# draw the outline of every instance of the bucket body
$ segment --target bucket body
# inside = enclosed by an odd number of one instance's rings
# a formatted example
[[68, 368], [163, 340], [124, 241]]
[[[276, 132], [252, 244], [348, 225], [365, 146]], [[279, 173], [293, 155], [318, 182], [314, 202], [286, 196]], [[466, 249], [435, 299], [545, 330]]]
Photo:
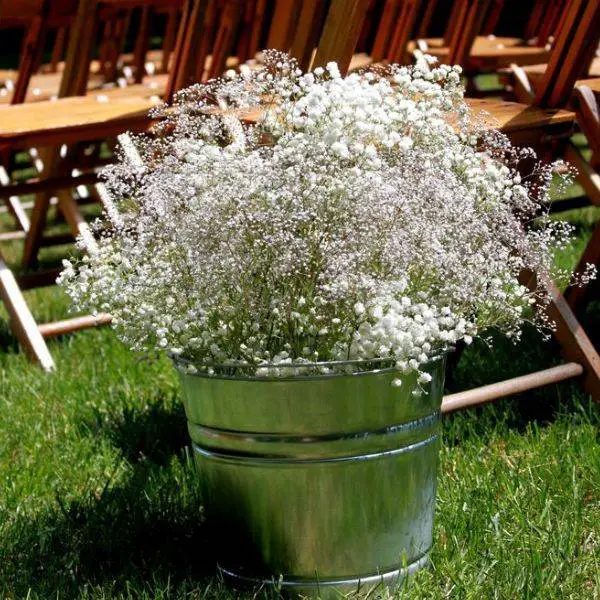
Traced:
[[431, 546], [439, 446], [438, 433], [445, 361], [439, 358], [425, 368], [434, 378], [419, 395], [412, 392], [419, 389], [415, 374], [402, 375], [392, 368], [358, 374], [270, 379], [181, 375], [188, 425], [201, 482], [203, 504], [208, 523], [222, 543], [218, 561], [227, 575], [251, 583], [273, 582], [304, 594], [322, 594], [326, 588], [346, 591], [382, 582], [393, 585], [404, 575], [424, 565]]

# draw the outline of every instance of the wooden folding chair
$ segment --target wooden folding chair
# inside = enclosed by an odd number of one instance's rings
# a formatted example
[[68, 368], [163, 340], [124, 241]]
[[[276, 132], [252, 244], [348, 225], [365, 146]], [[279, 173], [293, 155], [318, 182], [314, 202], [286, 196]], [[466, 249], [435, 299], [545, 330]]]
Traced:
[[[30, 221], [26, 223], [25, 260], [28, 265], [36, 261], [37, 251], [45, 241], [42, 237], [51, 191], [57, 193], [59, 206], [74, 234], [82, 234], [89, 244], [94, 244], [93, 238], [72, 196], [65, 188], [84, 182], [72, 176], [57, 148], [60, 145], [114, 136], [128, 129], [138, 130], [148, 127], [147, 112], [155, 103], [144, 98], [130, 98], [101, 101], [95, 98], [65, 98], [58, 101], [0, 107], [0, 152], [6, 155], [8, 151], [19, 148], [38, 147], [48, 148], [43, 154], [44, 170], [41, 178], [32, 183], [8, 184], [0, 189], [3, 196], [16, 199], [20, 193], [39, 192], [34, 203]], [[0, 295], [9, 313], [12, 328], [17, 338], [30, 357], [38, 361], [46, 371], [55, 367], [43, 338], [109, 322], [108, 315], [87, 316], [41, 325], [36, 324], [20, 290], [53, 283], [58, 271], [34, 273], [16, 278], [0, 256]], [[82, 0], [71, 28], [67, 60], [62, 74], [59, 95], [64, 96], [85, 93], [97, 6], [96, 0]]]
[[[551, 301], [547, 309], [548, 316], [556, 325], [555, 336], [567, 361], [565, 364], [487, 386], [447, 396], [442, 406], [442, 411], [447, 412], [491, 401], [501, 397], [571, 378], [581, 377], [584, 388], [596, 401], [600, 401], [600, 358], [564, 297], [552, 283], [546, 282], [551, 293]], [[504, 132], [516, 143], [525, 143], [540, 146], [566, 139], [572, 130], [575, 115], [568, 111], [509, 103], [473, 99], [468, 102], [474, 110], [481, 109], [489, 112], [488, 121], [489, 126]], [[315, 59], [314, 65], [322, 65], [331, 60], [340, 61], [342, 71], [348, 67], [360, 29], [366, 10], [366, 2], [353, 1], [351, 7], [341, 0], [332, 0]], [[558, 98], [565, 93], [572, 75], [566, 72], [560, 73], [560, 56], [556, 52], [551, 59], [552, 68], [549, 73], [543, 97]], [[589, 32], [580, 17], [591, 12], [585, 12], [586, 0], [571, 0], [569, 27], [571, 41], [583, 39]], [[523, 282], [534, 287], [535, 278], [527, 274]], [[570, 47], [570, 52], [581, 55], [581, 44]], [[590, 5], [597, 5], [600, 0], [591, 0]], [[575, 55], [570, 63], [577, 61]]]
[[[18, 0], [14, 2], [0, 2], [0, 28], [5, 29], [18, 27], [24, 31], [18, 69], [13, 78], [9, 78], [7, 82], [12, 89], [1, 97], [1, 101], [16, 104], [22, 103], [25, 99], [31, 80], [41, 61], [45, 42], [50, 32], [69, 26], [74, 18], [76, 9], [76, 0]], [[53, 84], [57, 84], [58, 78], [54, 77], [49, 77]]]
[[[531, 107], [522, 106], [522, 114], [532, 116], [535, 111], [561, 108], [566, 106], [573, 91], [574, 84], [592, 48], [597, 46], [600, 33], [600, 0], [570, 0], [563, 15], [559, 34], [545, 74]], [[584, 387], [596, 400], [600, 401], [600, 359], [572, 310], [584, 302], [587, 290], [574, 288], [566, 294], [569, 301], [553, 286], [553, 299], [548, 310], [550, 318], [557, 324], [556, 337], [566, 358], [571, 362], [564, 366], [565, 377], [576, 375], [578, 370], [574, 365], [580, 365], [584, 374]], [[473, 402], [488, 401], [504, 390], [511, 390], [516, 383], [512, 383], [501, 386], [488, 386], [483, 392], [476, 390], [453, 395], [447, 407], [458, 408]], [[564, 135], [552, 136], [542, 124], [535, 124], [531, 121], [531, 139], [527, 141], [539, 147], [567, 145], [567, 158], [572, 158], [574, 148]], [[600, 229], [597, 228], [576, 271], [582, 271], [586, 262], [598, 263]], [[538, 381], [544, 381], [549, 374], [538, 373], [533, 377], [520, 378], [519, 392]], [[478, 107], [490, 112], [493, 119], [496, 113], [495, 108], [497, 103], [481, 100]], [[595, 127], [593, 119], [587, 119], [586, 123], [589, 128]], [[597, 128], [594, 133], [588, 129], [589, 136], [598, 135]], [[596, 174], [596, 189], [600, 190]], [[589, 99], [589, 93], [581, 93]], [[511, 137], [510, 132], [505, 128], [505, 132]]]
[[[60, 99], [56, 101], [0, 107], [0, 152], [29, 147], [50, 148], [44, 155], [44, 171], [37, 181], [8, 185], [0, 189], [0, 195], [10, 197], [25, 193], [38, 192], [32, 211], [30, 224], [25, 237], [24, 264], [28, 266], [35, 263], [39, 248], [49, 240], [43, 235], [49, 203], [49, 191], [58, 195], [58, 205], [74, 235], [81, 235], [91, 248], [95, 242], [68, 188], [84, 182], [90, 184], [96, 182], [96, 176], [74, 178], [65, 167], [65, 157], [57, 152], [57, 146], [64, 145], [68, 147], [84, 142], [115, 137], [125, 131], [138, 131], [147, 129], [152, 123], [146, 114], [157, 102], [144, 96], [83, 96], [90, 67], [90, 53], [98, 18], [105, 0], [80, 0], [76, 17], [71, 27], [67, 59], [62, 73]], [[58, 271], [31, 273], [15, 278], [2, 260], [0, 267], [0, 293], [10, 314], [12, 327], [19, 341], [29, 354], [47, 369], [53, 368], [52, 360], [43, 341], [44, 336], [60, 334], [108, 322], [109, 315], [87, 316], [44, 325], [36, 325], [20, 290], [53, 283]], [[187, 0], [177, 38], [178, 42], [174, 60], [176, 68], [170, 73], [169, 89], [176, 90], [175, 81], [186, 82], [177, 71], [181, 57], [189, 55], [186, 46], [188, 41], [194, 38], [202, 22], [201, 15], [206, 7], [207, 0]], [[227, 56], [227, 43], [221, 40], [220, 51]], [[123, 2], [138, 5], [143, 0], [119, 0]], [[100, 197], [105, 191], [101, 183], [96, 185]], [[231, 35], [229, 39], [232, 45], [235, 40]], [[193, 70], [195, 65], [187, 66]]]
[[[551, 60], [535, 89], [526, 73], [517, 66], [513, 66], [512, 71], [515, 77], [514, 93], [521, 102], [541, 107], [565, 107], [572, 101], [577, 113], [577, 122], [584, 133], [592, 150], [592, 162], [586, 161], [575, 146], [569, 140], [564, 147], [564, 157], [577, 169], [579, 182], [590, 200], [593, 204], [600, 205], [600, 185], [597, 171], [600, 163], [599, 130], [597, 126], [598, 105], [594, 90], [598, 88], [597, 80], [592, 79], [578, 83], [578, 78], [584, 73], [588, 72], [591, 59], [600, 41], [600, 0], [592, 0], [586, 3], [571, 1], [564, 14], [564, 26], [557, 39]], [[580, 296], [583, 292], [572, 291], [571, 297]]]
[[[574, 146], [569, 146], [567, 153], [567, 158], [578, 167], [579, 181], [593, 205], [600, 206], [600, 79], [578, 81], [574, 92], [573, 105], [576, 111], [578, 124], [588, 141], [592, 153], [590, 161], [586, 162]], [[583, 287], [574, 287], [569, 289], [566, 294], [566, 298], [575, 314], [581, 316], [592, 300], [600, 298], [598, 279]], [[583, 274], [589, 263], [595, 265], [600, 273], [600, 224], [597, 224], [574, 272], [575, 276]]]
[[[118, 90], [128, 83], [140, 84], [143, 80], [146, 87], [123, 93], [127, 95], [147, 93], [162, 96], [166, 85], [166, 74], [173, 48], [176, 28], [183, 0], [107, 0], [99, 3], [100, 8], [96, 18], [97, 26], [103, 30], [100, 45], [98, 59], [89, 61], [88, 91], [99, 93], [108, 85], [111, 96], [119, 95]], [[13, 74], [7, 74], [4, 88], [0, 89], [0, 104], [50, 100], [57, 97], [65, 62], [60, 60], [70, 26], [74, 19], [77, 6], [76, 0], [36, 0], [38, 12], [45, 11], [53, 18], [43, 18], [44, 28], [36, 27], [35, 15], [24, 13], [17, 21], [10, 13], [6, 14], [0, 5], [0, 27], [15, 26], [19, 25], [25, 27], [27, 32], [19, 70]], [[150, 25], [153, 15], [168, 15], [162, 51], [152, 51], [148, 50]], [[47, 32], [57, 31], [50, 64], [38, 66], [39, 60], [28, 60], [29, 55], [41, 56]], [[140, 12], [139, 27], [134, 31], [136, 43], [133, 54], [124, 54], [125, 37], [132, 34], [130, 14], [136, 10]], [[16, 7], [22, 2], [30, 2], [34, 0], [17, 0]], [[146, 74], [148, 68], [158, 76]]]
[[497, 0], [455, 0], [444, 37], [440, 38], [421, 38], [409, 43], [408, 48], [411, 53], [417, 51], [435, 56], [442, 62], [461, 65], [468, 75], [485, 72], [494, 72], [513, 63], [532, 64], [548, 60], [549, 49], [546, 43], [540, 44], [537, 39], [535, 44], [528, 39], [518, 38], [496, 37], [491, 34], [500, 16], [504, 3]]

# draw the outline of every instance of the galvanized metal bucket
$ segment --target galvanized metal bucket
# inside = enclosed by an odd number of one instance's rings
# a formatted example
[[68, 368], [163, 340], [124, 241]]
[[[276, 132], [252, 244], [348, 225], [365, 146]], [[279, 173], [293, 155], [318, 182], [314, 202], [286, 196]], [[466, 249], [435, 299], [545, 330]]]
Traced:
[[[269, 379], [181, 375], [188, 424], [200, 477], [206, 518], [224, 544], [218, 559], [225, 573], [239, 581], [258, 584], [271, 583], [299, 593], [322, 596], [334, 590], [349, 591], [379, 584], [394, 585], [408, 573], [424, 566], [431, 546], [438, 458], [438, 428], [444, 376], [444, 359], [437, 359], [426, 368], [434, 379], [419, 396], [412, 393], [419, 388], [414, 374], [402, 375], [392, 369], [342, 375]], [[399, 377], [402, 386], [391, 383]]]

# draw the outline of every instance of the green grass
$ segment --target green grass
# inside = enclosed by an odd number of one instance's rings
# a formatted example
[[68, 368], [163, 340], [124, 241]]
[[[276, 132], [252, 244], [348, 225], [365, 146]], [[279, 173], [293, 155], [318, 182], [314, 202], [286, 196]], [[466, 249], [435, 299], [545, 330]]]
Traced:
[[[213, 553], [214, 544], [204, 524], [176, 377], [167, 359], [146, 362], [125, 349], [108, 329], [82, 332], [49, 342], [58, 367], [56, 374], [44, 374], [26, 361], [2, 319], [0, 323], [0, 598], [183, 598], [254, 597], [251, 593], [237, 592], [220, 581]], [[444, 423], [432, 568], [419, 573], [396, 598], [600, 598], [600, 412], [575, 383], [563, 383], [446, 418]], [[492, 351], [481, 341], [466, 350], [447, 385], [452, 390], [464, 389], [551, 365], [560, 361], [555, 344], [544, 344], [537, 333], [528, 330], [519, 346], [498, 339]], [[67, 316], [68, 303], [61, 291], [55, 288], [26, 292], [35, 316], [42, 321]], [[556, 259], [565, 265], [574, 265], [599, 215], [599, 210], [583, 209], [566, 215], [576, 226], [576, 241]], [[18, 261], [20, 246], [16, 243], [2, 248], [8, 260]], [[44, 261], [51, 261], [69, 249], [44, 250]], [[586, 317], [587, 323], [599, 323], [597, 306]]]

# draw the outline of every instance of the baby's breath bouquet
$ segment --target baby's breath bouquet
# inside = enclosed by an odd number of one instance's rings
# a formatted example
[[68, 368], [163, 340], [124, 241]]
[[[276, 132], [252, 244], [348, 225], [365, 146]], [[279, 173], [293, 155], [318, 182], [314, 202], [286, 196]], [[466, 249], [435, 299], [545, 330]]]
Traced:
[[522, 177], [518, 167], [532, 158], [532, 151], [514, 150], [503, 136], [487, 132], [465, 106], [458, 68], [397, 67], [341, 77], [334, 62], [303, 75], [290, 58], [268, 51], [263, 69], [243, 71], [181, 92], [174, 106], [163, 110], [160, 126], [149, 136], [132, 139], [142, 162], [131, 161], [129, 151], [104, 176], [114, 202], [98, 227], [99, 248], [68, 264], [61, 278], [78, 309], [110, 313], [119, 336], [135, 350], [166, 349], [190, 372], [228, 374], [234, 367], [254, 376], [309, 373], [383, 362], [405, 372], [418, 370], [422, 384], [430, 377], [420, 367], [462, 340], [468, 344], [478, 332], [494, 327], [515, 338], [526, 318], [546, 327], [541, 311], [529, 311], [529, 304], [548, 302], [546, 288], [528, 289], [519, 283], [524, 269], [554, 278], [566, 275], [553, 269], [552, 252], [568, 240], [568, 226], [548, 219], [543, 210], [551, 178], [550, 169], [538, 166]]

